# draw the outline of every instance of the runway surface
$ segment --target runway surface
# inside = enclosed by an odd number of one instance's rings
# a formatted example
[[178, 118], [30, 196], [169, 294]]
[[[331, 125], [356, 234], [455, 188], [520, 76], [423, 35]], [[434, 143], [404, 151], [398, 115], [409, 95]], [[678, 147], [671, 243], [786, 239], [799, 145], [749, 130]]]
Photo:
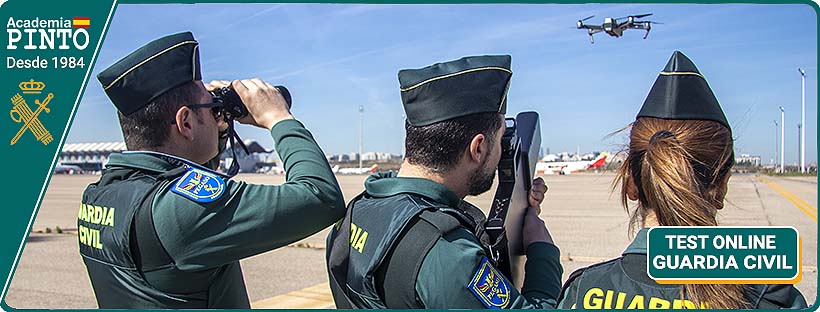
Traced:
[[[10, 307], [25, 309], [96, 308], [93, 292], [78, 251], [76, 231], [76, 219], [82, 191], [87, 184], [97, 180], [99, 176], [87, 175], [68, 176], [56, 175], [51, 181], [14, 275], [5, 299]], [[575, 269], [619, 256], [631, 240], [626, 213], [619, 203], [619, 194], [611, 192], [611, 182], [614, 177], [611, 173], [585, 173], [565, 176], [544, 176], [549, 188], [541, 214], [561, 251], [565, 279]], [[817, 178], [781, 178], [751, 175], [736, 175], [731, 178], [725, 207], [720, 214], [720, 225], [751, 226], [793, 226], [799, 230], [803, 241], [803, 279], [795, 286], [802, 291], [809, 303], [813, 303], [817, 296]], [[324, 260], [326, 230], [297, 243], [243, 260], [242, 265], [253, 308], [333, 308], [327, 285], [326, 267]], [[364, 176], [338, 176], [345, 198], [350, 199], [363, 190]], [[284, 176], [254, 175], [237, 176], [250, 183], [275, 184], [283, 182]], [[470, 202], [485, 209], [490, 206], [492, 191], [481, 196], [467, 198]], [[57, 227], [64, 231], [61, 235], [53, 232]], [[47, 228], [53, 233], [39, 233]]]

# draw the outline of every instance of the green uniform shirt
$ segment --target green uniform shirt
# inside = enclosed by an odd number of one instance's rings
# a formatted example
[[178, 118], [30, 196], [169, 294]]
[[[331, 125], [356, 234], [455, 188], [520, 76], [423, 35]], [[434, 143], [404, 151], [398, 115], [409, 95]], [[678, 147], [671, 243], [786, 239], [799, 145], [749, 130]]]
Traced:
[[[161, 181], [151, 206], [155, 231], [163, 248], [171, 258], [172, 266], [143, 274], [145, 281], [124, 281], [134, 275], [115, 274], [122, 282], [95, 281], [89, 265], [92, 284], [110, 285], [106, 287], [94, 287], [101, 307], [223, 308], [249, 308], [249, 302], [238, 260], [292, 243], [320, 231], [343, 216], [345, 208], [341, 191], [323, 153], [307, 130], [297, 120], [286, 120], [278, 123], [270, 130], [287, 174], [286, 183], [279, 185], [257, 185], [228, 179], [224, 180], [224, 191], [215, 201], [199, 202], [172, 191], [176, 180]], [[149, 152], [128, 152], [121, 154], [112, 154], [106, 168], [112, 172], [134, 171], [157, 174], [177, 168], [183, 163], [194, 168], [198, 166], [168, 155]], [[127, 291], [109, 289], [111, 284], [124, 288], [145, 287], [153, 288]], [[112, 271], [125, 269], [114, 265], [105, 268]], [[128, 250], [109, 253], [128, 254]], [[129, 183], [126, 179], [115, 183]], [[131, 299], [139, 303], [129, 305]], [[101, 181], [107, 178], [104, 173]]]
[[[470, 290], [470, 285], [482, 265], [482, 261], [488, 257], [475, 235], [465, 228], [460, 227], [439, 238], [424, 258], [415, 283], [416, 293], [424, 308], [433, 309], [450, 309], [454, 308], [475, 309], [483, 309], [487, 308], [477, 294]], [[509, 286], [508, 298], [502, 307], [511, 309], [530, 308], [553, 308], [560, 291], [562, 271], [558, 249], [555, 245], [546, 243], [534, 243], [527, 248], [526, 274], [522, 292], [518, 292], [508, 279], [501, 281]], [[426, 179], [397, 177], [393, 174], [377, 174], [370, 177], [365, 184], [367, 198], [393, 198], [409, 195], [410, 198], [423, 198], [452, 208], [469, 206], [462, 204], [462, 200], [445, 186]], [[353, 223], [360, 224], [363, 219], [369, 216], [356, 214], [356, 202], [351, 206], [353, 210]], [[425, 201], [413, 199], [405, 202], [411, 205]], [[404, 207], [394, 207], [398, 211]], [[384, 285], [385, 289], [391, 285]]]
[[297, 120], [286, 120], [276, 124], [270, 131], [287, 173], [286, 183], [280, 185], [257, 185], [239, 181], [227, 180], [225, 195], [229, 199], [216, 205], [200, 204], [169, 191], [170, 183], [154, 200], [154, 219], [159, 237], [179, 268], [185, 270], [197, 270], [222, 265], [280, 247], [307, 237], [327, 227], [343, 216], [344, 202], [341, 191], [324, 155], [308, 131]]
[[[649, 277], [646, 271], [647, 265], [647, 242], [648, 228], [643, 228], [636, 235], [632, 243], [626, 248], [621, 257], [572, 272], [564, 287], [559, 305], [563, 309], [667, 309], [696, 308], [693, 302], [682, 298], [680, 285], [657, 283]], [[783, 308], [802, 309], [807, 307], [805, 299], [798, 289], [791, 285], [774, 285], [757, 284], [748, 286], [747, 298], [752, 308], [761, 309], [770, 309]]]

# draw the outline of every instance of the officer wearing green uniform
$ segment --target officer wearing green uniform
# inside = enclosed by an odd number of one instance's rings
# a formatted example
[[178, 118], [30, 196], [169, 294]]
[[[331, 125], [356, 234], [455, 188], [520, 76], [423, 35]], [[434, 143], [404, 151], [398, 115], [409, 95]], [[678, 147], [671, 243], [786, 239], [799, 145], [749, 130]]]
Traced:
[[[693, 62], [682, 53], [676, 50], [656, 80], [632, 126], [629, 153], [618, 177], [622, 182], [622, 196], [625, 206], [627, 199], [639, 202], [632, 221], [642, 226], [621, 257], [578, 270], [572, 273], [564, 285], [559, 303], [561, 309], [684, 309], [707, 308], [736, 309], [740, 308], [771, 309], [787, 308], [802, 309], [807, 307], [804, 296], [792, 285], [689, 285], [659, 284], [647, 275], [647, 228], [658, 225], [669, 226], [716, 226], [716, 211], [722, 208], [731, 168], [734, 158], [730, 126], [717, 100], [708, 84]], [[700, 199], [697, 205], [689, 204]], [[669, 200], [673, 195], [676, 201]]]
[[[647, 228], [643, 228], [637, 233], [635, 238], [619, 258], [574, 271], [567, 281], [561, 298], [560, 309], [684, 309], [707, 308], [704, 303], [701, 307], [686, 298], [681, 298], [681, 286], [673, 284], [658, 284], [647, 275]], [[772, 310], [781, 308], [800, 309], [808, 308], [805, 299], [793, 285], [781, 284], [766, 285], [762, 284], [751, 285], [747, 296], [751, 308]]]
[[318, 232], [344, 216], [344, 203], [338, 184], [322, 152], [308, 130], [291, 116], [282, 97], [273, 86], [259, 79], [235, 81], [231, 84], [250, 112], [249, 116], [237, 121], [268, 129], [288, 173], [286, 183], [281, 185], [256, 185], [234, 180], [201, 165], [218, 155], [218, 132], [226, 128], [219, 105], [207, 90], [225, 85], [219, 82], [212, 82], [206, 87], [201, 81], [198, 44], [190, 33], [180, 33], [155, 40], [140, 48], [101, 72], [98, 78], [118, 112], [129, 152], [112, 154], [99, 180], [85, 189], [78, 217], [79, 246], [100, 308], [178, 309], [183, 308], [250, 308], [239, 260], [283, 246]]
[[328, 266], [334, 300], [338, 308], [366, 308], [391, 309], [424, 308], [433, 309], [464, 308], [468, 309], [501, 308], [509, 309], [554, 307], [559, 293], [562, 270], [558, 251], [537, 212], [546, 188], [541, 179], [534, 180], [523, 231], [527, 256], [525, 280], [521, 292], [496, 269], [489, 251], [484, 246], [484, 217], [481, 211], [463, 200], [466, 195], [479, 195], [491, 187], [501, 152], [500, 141], [504, 127], [503, 118], [506, 108], [506, 96], [511, 76], [509, 56], [476, 56], [398, 72], [407, 120], [406, 156], [399, 173], [375, 173], [365, 181], [365, 191], [350, 202], [347, 214], [328, 237]]

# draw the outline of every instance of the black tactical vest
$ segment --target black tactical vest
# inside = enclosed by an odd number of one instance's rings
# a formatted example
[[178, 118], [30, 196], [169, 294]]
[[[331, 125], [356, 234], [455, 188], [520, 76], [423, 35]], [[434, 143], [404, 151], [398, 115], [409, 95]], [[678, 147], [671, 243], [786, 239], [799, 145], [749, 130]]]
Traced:
[[[385, 273], [387, 266], [384, 259], [393, 252], [397, 244], [403, 244], [405, 240], [399, 241], [409, 227], [416, 228], [420, 216], [434, 226], [422, 232], [440, 235], [462, 226], [473, 232], [475, 225], [475, 219], [458, 210], [417, 195], [409, 194], [400, 194], [384, 198], [372, 198], [363, 193], [349, 203], [347, 215], [338, 224], [329, 237], [328, 266], [330, 271], [331, 289], [338, 308], [385, 309], [389, 306], [385, 303], [382, 283], [390, 272]], [[415, 276], [407, 276], [399, 282], [403, 285], [389, 285], [404, 294], [398, 294], [407, 301], [411, 301], [414, 297]], [[416, 255], [421, 253], [420, 261], [432, 245], [426, 250], [415, 250]], [[406, 307], [416, 307], [413, 302], [408, 302]], [[349, 239], [344, 238], [348, 236], [344, 227], [349, 227]], [[412, 272], [411, 264], [403, 270]], [[399, 308], [392, 304], [389, 308]]]
[[[691, 301], [681, 299], [680, 287], [672, 285], [659, 285], [650, 280], [638, 282], [633, 279], [626, 271], [632, 269], [629, 260], [625, 267], [623, 257], [575, 271], [568, 279], [567, 284], [571, 284], [577, 291], [567, 295], [571, 297], [562, 298], [561, 308], [592, 309], [668, 309], [696, 308]], [[634, 255], [626, 255], [631, 259]], [[645, 261], [643, 269], [645, 271]]]
[[128, 168], [106, 169], [98, 182], [88, 186], [83, 195], [78, 220], [79, 246], [100, 308], [205, 308], [210, 306], [208, 294], [209, 281], [217, 276], [239, 268], [226, 267], [198, 272], [183, 272], [178, 270], [160, 243], [153, 225], [151, 210], [153, 200], [157, 192], [167, 186], [185, 171], [184, 166], [164, 173], [146, 171]]

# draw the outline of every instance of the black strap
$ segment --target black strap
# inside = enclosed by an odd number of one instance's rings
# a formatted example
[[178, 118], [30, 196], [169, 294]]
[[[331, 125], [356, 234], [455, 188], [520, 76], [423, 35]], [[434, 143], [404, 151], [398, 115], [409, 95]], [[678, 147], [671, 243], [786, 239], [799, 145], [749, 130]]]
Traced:
[[228, 134], [230, 138], [232, 155], [233, 159], [231, 164], [226, 174], [230, 177], [234, 176], [239, 173], [240, 167], [236, 152], [236, 147], [237, 141], [247, 155], [250, 155], [249, 151], [247, 147], [239, 136], [235, 129], [234, 125], [234, 121], [232, 119], [225, 122], [228, 124]]
[[353, 204], [365, 195], [364, 191], [347, 204], [345, 217], [337, 224], [337, 228], [331, 233], [331, 240], [332, 244], [328, 254], [328, 267], [331, 292], [335, 302], [337, 309], [348, 309], [359, 308], [353, 304], [347, 291], [347, 282], [350, 247], [350, 230]]
[[137, 268], [141, 272], [148, 272], [166, 267], [173, 264], [173, 260], [162, 245], [160, 241], [154, 225], [152, 209], [153, 199], [162, 185], [159, 181], [175, 178], [185, 172], [187, 168], [183, 167], [179, 167], [157, 176], [157, 181], [147, 193], [137, 209], [131, 229], [131, 240], [130, 244], [133, 259]]
[[389, 309], [421, 309], [425, 308], [415, 291], [415, 285], [423, 260], [441, 236], [463, 225], [453, 215], [428, 210], [423, 212], [417, 217], [412, 219], [408, 225], [408, 229], [399, 237], [396, 245], [389, 253], [383, 263], [376, 272], [376, 280], [377, 290]]

